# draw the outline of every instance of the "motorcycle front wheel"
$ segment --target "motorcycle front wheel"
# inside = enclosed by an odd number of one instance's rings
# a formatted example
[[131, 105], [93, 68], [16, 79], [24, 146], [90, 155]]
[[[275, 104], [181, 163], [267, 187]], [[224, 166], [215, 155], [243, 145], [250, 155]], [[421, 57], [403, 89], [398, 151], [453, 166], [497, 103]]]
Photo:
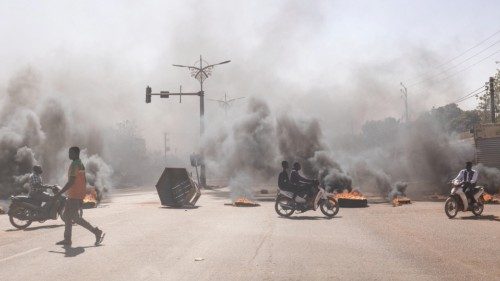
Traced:
[[334, 217], [338, 212], [339, 210], [339, 205], [337, 200], [333, 198], [328, 198], [327, 200], [323, 200], [320, 204], [320, 209], [322, 213], [326, 216], [330, 218]]
[[446, 214], [450, 219], [455, 217], [457, 215], [458, 211], [458, 204], [454, 197], [448, 197], [445, 203], [445, 212]]
[[19, 219], [19, 217], [28, 217], [29, 215], [29, 210], [23, 207], [14, 207], [13, 210], [9, 210], [9, 220], [10, 222], [15, 228], [20, 229], [24, 229], [31, 225], [32, 221], [33, 220], [27, 220]]
[[289, 198], [285, 197], [279, 197], [276, 199], [275, 206], [275, 210], [277, 214], [283, 217], [289, 217], [294, 213], [295, 209], [292, 207], [294, 202]]
[[472, 213], [476, 216], [480, 216], [482, 213], [484, 209], [484, 205], [482, 201], [482, 199], [480, 199], [478, 203], [476, 203], [472, 209]]

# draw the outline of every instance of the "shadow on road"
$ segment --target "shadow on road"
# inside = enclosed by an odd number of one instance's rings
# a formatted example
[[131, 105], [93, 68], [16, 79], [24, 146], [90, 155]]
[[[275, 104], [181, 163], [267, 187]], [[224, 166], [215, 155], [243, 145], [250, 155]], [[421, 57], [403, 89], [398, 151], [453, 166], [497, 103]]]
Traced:
[[333, 219], [342, 218], [342, 216], [336, 216], [332, 218], [330, 218], [322, 216], [294, 216], [286, 218], [284, 217], [279, 216], [278, 218], [284, 219], [295, 220], [329, 220]]
[[[33, 227], [29, 227], [23, 230], [26, 231], [32, 231], [40, 229], [49, 229], [56, 228], [64, 226], [64, 224], [60, 224], [56, 225], [45, 225]], [[9, 229], [5, 230], [6, 232], [21, 231], [22, 231], [21, 229], [11, 228], [13, 229]]]
[[475, 216], [461, 217], [462, 220], [482, 220], [495, 221], [500, 222], [500, 217], [493, 215], [486, 215], [484, 216]]
[[91, 248], [100, 247], [101, 245], [97, 246], [94, 246], [78, 247], [65, 246], [63, 247], [64, 251], [50, 251], [48, 252], [53, 253], [64, 254], [65, 257], [75, 257], [83, 253], [84, 253], [86, 248]]
[[182, 210], [197, 209], [201, 206], [196, 206], [197, 205], [193, 206], [187, 206], [179, 207], [165, 206], [161, 206], [158, 208], [162, 209], [166, 209], [179, 210]]

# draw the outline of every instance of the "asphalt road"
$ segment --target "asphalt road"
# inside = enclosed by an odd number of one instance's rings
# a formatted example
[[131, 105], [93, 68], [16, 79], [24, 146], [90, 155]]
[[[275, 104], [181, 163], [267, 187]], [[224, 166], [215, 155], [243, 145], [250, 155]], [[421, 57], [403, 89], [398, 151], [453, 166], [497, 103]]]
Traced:
[[136, 192], [114, 196], [111, 202], [94, 209], [84, 211], [84, 217], [107, 232], [103, 246], [93, 247], [94, 237], [81, 227], [74, 227], [73, 248], [64, 249], [53, 244], [62, 238], [64, 228], [61, 221], [50, 221], [43, 224], [35, 223], [25, 231], [16, 231], [10, 226], [7, 215], [0, 215], [0, 280], [340, 280], [500, 280], [500, 205], [487, 205], [483, 217], [476, 219], [469, 213], [461, 213], [456, 219], [450, 220], [444, 214], [442, 202], [415, 202], [409, 206], [393, 207], [388, 204], [371, 204], [369, 208], [357, 209], [342, 208], [335, 219], [324, 219], [320, 212], [308, 212], [289, 219], [280, 218], [274, 213], [273, 202], [261, 202], [261, 207], [249, 208], [228, 207], [227, 190], [205, 191], [199, 202], [200, 207], [193, 209], [180, 209], [160, 208], [155, 192]]

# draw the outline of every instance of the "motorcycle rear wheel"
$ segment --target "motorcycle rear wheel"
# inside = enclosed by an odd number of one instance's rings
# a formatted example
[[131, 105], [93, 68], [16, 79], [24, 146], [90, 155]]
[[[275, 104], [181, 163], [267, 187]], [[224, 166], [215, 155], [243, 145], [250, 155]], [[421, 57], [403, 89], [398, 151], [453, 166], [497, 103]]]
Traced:
[[454, 197], [448, 197], [445, 203], [445, 212], [446, 214], [450, 219], [455, 217], [457, 215], [458, 211], [458, 204]]
[[289, 198], [285, 197], [280, 197], [276, 199], [275, 206], [275, 210], [277, 214], [283, 217], [290, 217], [295, 211], [295, 209], [294, 208], [286, 207], [284, 206], [292, 206], [294, 202]]
[[334, 217], [338, 212], [339, 210], [339, 205], [337, 200], [333, 198], [328, 198], [327, 200], [323, 200], [320, 204], [320, 209], [322, 213], [326, 216], [330, 218]]
[[9, 210], [9, 220], [12, 226], [13, 225], [15, 228], [20, 229], [25, 229], [30, 226], [33, 221], [31, 220], [22, 220], [15, 217], [15, 216], [20, 215], [28, 215], [29, 210], [23, 207], [14, 207], [13, 210]]

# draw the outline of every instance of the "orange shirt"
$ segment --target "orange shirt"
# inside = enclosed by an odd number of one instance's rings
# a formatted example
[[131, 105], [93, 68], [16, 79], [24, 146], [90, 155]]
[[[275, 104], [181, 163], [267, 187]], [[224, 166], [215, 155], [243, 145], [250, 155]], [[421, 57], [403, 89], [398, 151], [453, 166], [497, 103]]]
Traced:
[[86, 183], [85, 168], [83, 164], [80, 159], [75, 159], [71, 164], [68, 171], [68, 181], [72, 177], [74, 177], [74, 182], [70, 187], [67, 192], [67, 197], [71, 199], [83, 199], [86, 194]]

